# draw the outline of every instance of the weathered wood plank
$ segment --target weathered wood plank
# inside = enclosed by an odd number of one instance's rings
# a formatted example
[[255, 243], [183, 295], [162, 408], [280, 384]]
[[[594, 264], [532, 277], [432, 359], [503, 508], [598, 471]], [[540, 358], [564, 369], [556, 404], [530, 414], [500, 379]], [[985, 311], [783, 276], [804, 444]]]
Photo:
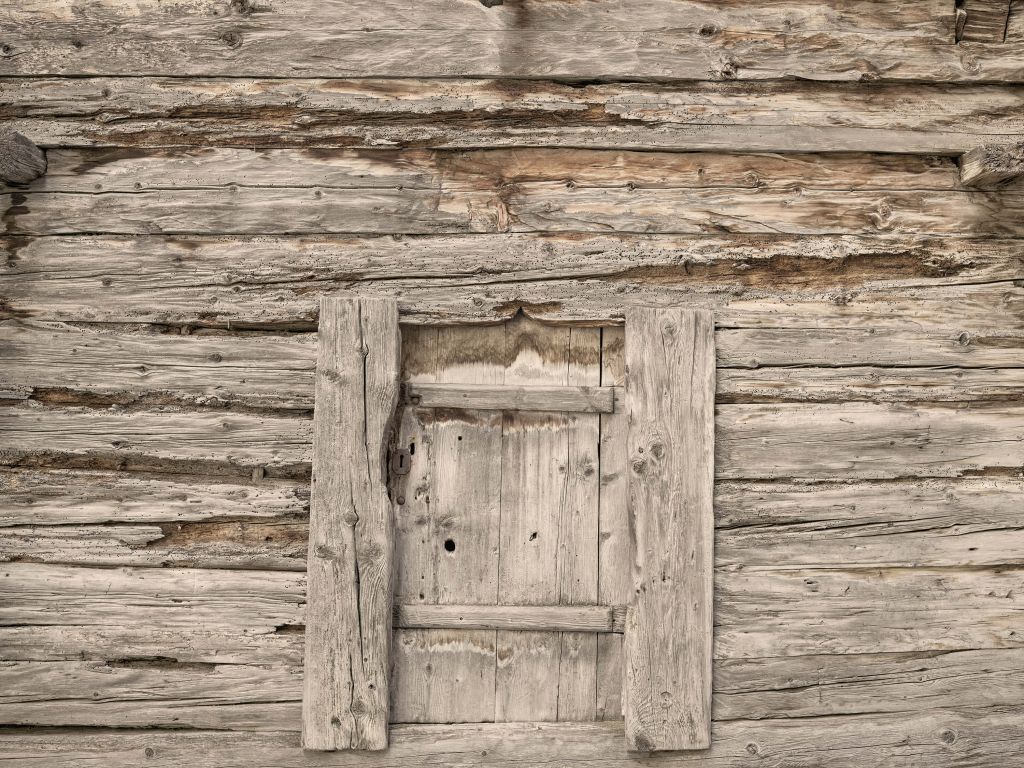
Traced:
[[[569, 480], [570, 427], [568, 414], [512, 411], [503, 413], [502, 432], [501, 512], [499, 542], [498, 602], [503, 604], [546, 605], [562, 603], [562, 574], [572, 572], [572, 565], [564, 561], [574, 554], [561, 546], [560, 535], [565, 496], [570, 493]], [[559, 718], [561, 639], [559, 632], [499, 632], [495, 721], [553, 721]], [[543, 326], [519, 317], [505, 325], [504, 351], [492, 350], [491, 356], [507, 363], [503, 378], [506, 385], [567, 385], [570, 362], [570, 329]], [[582, 541], [583, 552], [590, 552]]]
[[627, 313], [625, 331], [627, 382], [630, 523], [636, 535], [632, 560], [635, 594], [629, 604], [623, 642], [624, 661], [623, 708], [628, 749], [644, 752], [707, 748], [711, 742], [711, 672], [713, 625], [713, 490], [715, 469], [714, 364], [714, 319], [709, 312], [636, 308]]
[[417, 406], [425, 408], [453, 408], [493, 410], [559, 411], [566, 412], [599, 413], [612, 413], [615, 408], [616, 390], [610, 387], [577, 385], [551, 386], [472, 385], [468, 384], [408, 384], [405, 389], [406, 397]]
[[[819, 5], [766, 3], [760, 14], [747, 7], [726, 9], [703, 3], [656, 3], [638, 20], [608, 2], [589, 14], [544, 11], [543, 2], [472, 12], [463, 4], [434, 3], [412, 18], [406, 9], [358, 11], [342, 19], [307, 0], [280, 7], [225, 12], [208, 1], [174, 8], [172, 28], [168, 29], [168, 12], [155, 2], [113, 7], [109, 4], [83, 9], [73, 18], [34, 7], [6, 11], [9, 46], [0, 63], [0, 75], [67, 74], [209, 75], [263, 77], [546, 77], [580, 79], [704, 80], [708, 79], [925, 80], [983, 82], [1021, 80], [1021, 61], [996, 43], [953, 44], [953, 8], [937, 0], [919, 4], [913, 20], [900, 23], [889, 13], [882, 19], [876, 3], [835, 4], [823, 14]], [[462, 17], [483, 22], [469, 27], [449, 23]], [[579, 23], [580, 16], [601, 21]]]
[[0, 126], [0, 183], [20, 185], [28, 184], [44, 174], [47, 167], [47, 161], [45, 153], [30, 140], [7, 126]]
[[[669, 20], [673, 26], [712, 23], [735, 30], [752, 29], [822, 31], [884, 30], [928, 37], [949, 26], [951, 11], [939, 0], [923, 0], [907, 8], [878, 8], [872, 0], [828, 0], [822, 3], [811, 3], [806, 0], [769, 0], [755, 9], [736, 0], [713, 2], [705, 0], [653, 0], [649, 6], [632, 13], [609, 0], [595, 0], [593, 14], [581, 14], [577, 10], [529, 0], [521, 14], [508, 7], [465, 6], [455, 0], [433, 0], [420, 10], [412, 10], [399, 0], [351, 0], [346, 4], [349, 14], [342, 18], [326, 13], [326, 9], [309, 0], [298, 0], [286, 6], [237, 8], [228, 10], [229, 19], [202, 18], [223, 15], [224, 9], [213, 0], [203, 0], [174, 8], [175, 20], [187, 25], [203, 21], [216, 27], [216, 22], [244, 23], [253, 30], [300, 23], [307, 29], [355, 30], [365, 27], [378, 28], [385, 19], [391, 28], [412, 31], [444, 29], [505, 31], [519, 29], [549, 30], [662, 31]], [[129, 7], [107, 5], [88, 9], [88, 20], [122, 19], [144, 26], [160, 18], [160, 0], [142, 0]], [[7, 10], [12, 21], [48, 20], [65, 22], [78, 17], [37, 0]]]
[[[633, 550], [633, 533], [630, 527], [627, 458], [628, 413], [624, 407], [612, 414], [602, 415], [599, 458], [600, 490], [599, 521], [599, 568], [598, 601], [605, 604], [628, 604], [632, 596], [632, 569], [627, 567]], [[622, 636], [613, 634], [598, 636], [597, 671], [597, 700], [595, 716], [597, 720], [622, 719], [621, 695], [624, 672], [622, 665]], [[620, 327], [602, 327], [601, 382], [603, 386], [625, 387], [626, 382], [624, 329]]]
[[411, 628], [466, 629], [480, 629], [598, 633], [622, 633], [625, 615], [624, 606], [598, 605], [536, 605], [434, 605], [409, 604], [396, 606], [395, 626]]
[[[290, 631], [304, 622], [305, 578], [296, 573], [164, 568], [85, 568], [20, 562], [0, 564], [6, 599], [0, 609], [4, 654], [7, 660], [101, 659], [164, 656], [184, 662], [243, 663], [302, 663], [302, 635]], [[923, 568], [824, 569], [795, 567], [791, 570], [721, 567], [716, 571], [716, 658], [765, 658], [775, 656], [842, 653], [891, 653], [1022, 647], [1018, 620], [1024, 595], [1022, 570], [1013, 567]]]
[[[309, 486], [264, 480], [259, 485], [233, 484], [209, 477], [187, 482], [138, 478], [130, 473], [0, 470], [0, 526], [0, 558], [61, 564], [305, 570]], [[1023, 561], [1018, 505], [1024, 487], [1015, 479], [974, 478], [970, 479], [828, 484], [797, 484], [725, 481], [716, 487], [716, 563], [721, 566], [845, 568], [917, 566], [960, 567], [1020, 565]], [[628, 530], [612, 527], [627, 504], [608, 497], [602, 507], [602, 564], [627, 563]], [[607, 604], [628, 602], [625, 568], [603, 568], [601, 600]], [[625, 477], [608, 459], [608, 448], [618, 441], [606, 440], [602, 453], [604, 488], [610, 494]], [[619, 644], [614, 638], [599, 638], [599, 670], [616, 662]], [[620, 674], [609, 671], [607, 690], [617, 698]], [[400, 591], [398, 600], [416, 603], [418, 594]], [[616, 702], [606, 709], [622, 711]], [[424, 592], [435, 593], [429, 582]]]
[[[312, 410], [316, 351], [313, 334], [267, 334], [179, 335], [153, 332], [27, 320], [0, 321], [0, 351], [6, 363], [0, 373], [0, 388], [19, 400], [31, 398], [47, 402], [127, 405], [164, 404]], [[762, 336], [757, 332], [721, 329], [716, 396], [718, 403], [867, 401], [878, 402], [962, 402], [976, 400], [1015, 400], [1024, 395], [1024, 368], [964, 368], [960, 349], [971, 348], [950, 339], [945, 368], [912, 366], [916, 361], [936, 362], [938, 340], [908, 329], [900, 332], [889, 329], [857, 334], [832, 329], [779, 331]], [[612, 411], [619, 385], [598, 387], [509, 389], [501, 385], [435, 384], [420, 382], [406, 384], [406, 398], [420, 397], [419, 407], [507, 407], [509, 394], [517, 395], [516, 406], [542, 409], [556, 404], [561, 409]], [[1001, 355], [1009, 359], [1014, 348], [1004, 345]], [[879, 366], [864, 365], [881, 354]], [[902, 358], [903, 367], [885, 367]], [[412, 333], [418, 326], [406, 326], [403, 333]], [[541, 402], [529, 401], [542, 394]]]
[[159, 523], [183, 523], [213, 520], [245, 519], [255, 521], [270, 518], [285, 520], [306, 517], [309, 510], [309, 482], [290, 482], [268, 479], [257, 482], [224, 482], [222, 478], [197, 476], [152, 476], [130, 473], [48, 470], [4, 470], [0, 471], [0, 526], [49, 526], [118, 523], [146, 524]]
[[[501, 413], [463, 410], [434, 410], [407, 405], [404, 410], [402, 443], [410, 452], [410, 474], [399, 478], [394, 497], [405, 502], [395, 508], [398, 523], [396, 599], [415, 604], [493, 604], [497, 602], [501, 458]], [[393, 720], [408, 722], [466, 722], [494, 720], [497, 638], [494, 630], [403, 629], [396, 635]], [[406, 386], [430, 382], [467, 382], [490, 386], [501, 382], [503, 370], [486, 355], [487, 349], [503, 347], [504, 329], [498, 326], [487, 328], [403, 328], [405, 354], [402, 373]]]
[[67, 324], [10, 320], [0, 321], [0, 352], [6, 361], [0, 376], [0, 387], [27, 387], [59, 400], [64, 392], [89, 392], [113, 404], [128, 405], [172, 403], [204, 406], [233, 405], [306, 410], [312, 410], [316, 351], [316, 334], [260, 335], [184, 335], [156, 332], [152, 329], [113, 331], [100, 327], [80, 327]]
[[78, 233], [159, 234], [258, 234], [267, 232], [267, 219], [288, 221], [285, 231], [298, 234], [361, 233], [434, 234], [614, 230], [623, 232], [696, 233], [709, 232], [823, 234], [907, 232], [1022, 236], [1024, 230], [1015, 222], [1024, 196], [1007, 191], [998, 195], [961, 186], [952, 164], [947, 159], [891, 155], [862, 156], [746, 155], [587, 151], [567, 149], [497, 150], [462, 153], [410, 151], [251, 149], [209, 149], [167, 150], [51, 150], [49, 174], [29, 190], [8, 193], [3, 233], [15, 235], [49, 235]]
[[1016, 509], [1024, 486], [1020, 479], [975, 478], [970, 480], [826, 485], [794, 485], [774, 483], [717, 483], [715, 500], [716, 520], [716, 564], [722, 566], [770, 568], [811, 567], [889, 567], [938, 565], [962, 568], [1004, 564], [1016, 566], [1023, 562], [1020, 547], [1024, 537]]
[[[718, 407], [716, 417], [716, 476], [720, 479], [877, 479], [911, 477], [953, 477], [985, 471], [1013, 470], [1024, 464], [1024, 410], [1014, 403], [916, 404], [829, 403], [822, 404], [725, 404]], [[56, 464], [86, 468], [185, 470], [247, 477], [254, 467], [265, 467], [279, 476], [306, 477], [311, 459], [312, 424], [304, 419], [170, 409], [127, 411], [45, 407], [29, 403], [0, 409], [0, 427], [7, 441], [0, 449], [0, 463], [24, 465]]]
[[961, 157], [961, 179], [964, 184], [979, 186], [997, 184], [1024, 175], [1024, 141], [1011, 144], [987, 144], [972, 148]]
[[[639, 302], [714, 306], [720, 327], [787, 325], [805, 329], [812, 320], [818, 328], [912, 318], [914, 322], [946, 327], [958, 322], [991, 332], [998, 319], [996, 307], [982, 307], [975, 297], [973, 316], [961, 307], [960, 292], [981, 290], [972, 284], [1020, 279], [1019, 244], [1015, 240], [889, 236], [665, 236], [609, 234], [551, 234], [541, 238], [525, 235], [392, 238], [388, 237], [261, 237], [257, 238], [57, 237], [0, 240], [5, 262], [0, 289], [12, 314], [75, 321], [144, 321], [218, 327], [283, 327], [315, 330], [319, 295], [353, 289], [365, 294], [401, 291], [400, 308], [405, 323], [497, 322], [512, 317], [519, 308], [546, 319], [620, 324], [626, 291]], [[941, 308], [933, 312], [924, 287], [966, 286], [941, 297]], [[976, 345], [957, 344], [964, 357], [979, 353]], [[847, 341], [829, 349], [829, 356], [846, 355]]]
[[[568, 419], [568, 449], [565, 466], [566, 481], [558, 522], [558, 562], [559, 602], [565, 606], [598, 602], [600, 539], [599, 518], [600, 502], [600, 417], [593, 413], [570, 413]], [[561, 633], [559, 659], [558, 719], [562, 721], [591, 721], [596, 719], [598, 637], [591, 633], [568, 631]], [[589, 386], [600, 385], [601, 330], [597, 328], [569, 328], [568, 385]], [[627, 569], [627, 563], [605, 563], [606, 568]]]
[[[394, 727], [391, 750], [383, 754], [351, 754], [310, 755], [301, 751], [297, 735], [205, 732], [69, 731], [34, 732], [17, 730], [0, 735], [0, 758], [14, 765], [38, 764], [41, 759], [55, 768], [88, 768], [99, 760], [112, 767], [136, 766], [142, 761], [154, 768], [176, 768], [184, 763], [199, 768], [240, 768], [255, 761], [284, 768], [389, 768], [397, 762], [409, 766], [447, 765], [504, 768], [558, 760], [561, 765], [576, 767], [627, 768], [638, 761], [624, 750], [622, 723], [527, 723], [435, 726], [411, 725]], [[965, 765], [1009, 765], [1024, 759], [1024, 738], [1020, 706], [927, 710], [896, 718], [888, 714], [806, 719], [737, 721], [716, 727], [710, 753], [665, 755], [659, 762], [674, 768], [739, 768], [750, 765], [752, 753], [758, 760], [839, 768], [861, 768], [865, 765], [886, 765], [895, 768], [961, 768]]]
[[970, 41], [1002, 43], [1005, 38], [1011, 0], [963, 0], [962, 6], [966, 14], [966, 20], [961, 33], [957, 35], [957, 41]]
[[400, 338], [397, 306], [394, 301], [325, 299], [321, 307], [313, 443], [312, 507], [310, 515], [303, 707], [303, 746], [312, 750], [381, 750], [387, 747], [390, 696], [388, 684], [391, 660], [393, 521], [385, 466], [399, 394]]
[[[126, 658], [109, 660], [0, 662], [0, 723], [21, 725], [119, 727], [167, 726], [233, 730], [299, 731], [301, 723], [301, 667], [293, 664], [222, 664], [182, 663], [170, 658]], [[1020, 679], [1024, 672], [1024, 648], [928, 653], [810, 656], [723, 660], [716, 665], [714, 707], [716, 730], [728, 721], [746, 718], [779, 719], [888, 712], [917, 713], [932, 708], [1018, 706], [1024, 703]], [[616, 712], [606, 719], [621, 719]]]
[[687, 82], [684, 87], [636, 83], [563, 84], [551, 81], [443, 80], [190, 79], [133, 77], [129, 78], [16, 78], [2, 83], [9, 102], [0, 106], [0, 116], [39, 144], [54, 147], [87, 146], [326, 146], [476, 148], [531, 146], [762, 152], [884, 152], [959, 156], [971, 145], [1009, 140], [1023, 131], [1021, 90], [1011, 86], [883, 83], [863, 84], [791, 81], [743, 82]]

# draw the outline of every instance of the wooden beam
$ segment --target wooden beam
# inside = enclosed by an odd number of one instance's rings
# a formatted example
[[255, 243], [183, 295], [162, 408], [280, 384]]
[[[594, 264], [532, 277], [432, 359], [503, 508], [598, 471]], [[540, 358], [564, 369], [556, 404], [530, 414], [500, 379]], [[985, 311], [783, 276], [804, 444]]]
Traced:
[[[962, 6], [956, 10], [958, 15], [956, 41], [1004, 43], [1011, 4], [1011, 0], [963, 0]], [[962, 25], [960, 21], [961, 10], [963, 17]]]
[[444, 629], [484, 629], [530, 631], [554, 631], [600, 633], [622, 633], [626, 607], [617, 605], [538, 605], [534, 606], [512, 605], [437, 605], [407, 604], [396, 606], [395, 626], [403, 628]]
[[26, 184], [43, 175], [47, 167], [47, 161], [44, 152], [31, 141], [21, 134], [7, 127], [0, 127], [0, 181], [7, 184]]
[[1003, 706], [922, 709], [896, 716], [888, 712], [809, 718], [752, 719], [718, 722], [711, 752], [666, 756], [659, 761], [641, 760], [623, 750], [621, 722], [395, 724], [393, 746], [387, 753], [369, 754], [338, 753], [329, 755], [303, 753], [295, 733], [197, 730], [119, 730], [109, 729], [47, 730], [5, 729], [0, 735], [0, 761], [9, 766], [45, 766], [49, 768], [140, 768], [275, 766], [279, 768], [415, 768], [510, 768], [548, 765], [563, 768], [633, 768], [652, 764], [665, 768], [749, 768], [753, 766], [820, 766], [830, 768], [863, 768], [867, 766], [898, 766], [902, 768], [952, 768], [1021, 765], [1024, 757], [1024, 706]]
[[962, 183], [977, 186], [997, 184], [1024, 175], [1024, 141], [1006, 144], [988, 144], [975, 147], [962, 155], [960, 162]]
[[960, 161], [962, 183], [975, 186], [997, 184], [1024, 175], [1024, 141], [1012, 143], [984, 144], [974, 147], [962, 155]]
[[713, 517], [715, 356], [713, 315], [701, 310], [629, 308], [626, 314], [627, 399], [629, 416], [630, 512], [635, 533], [635, 597], [628, 609], [624, 638], [625, 672], [623, 703], [627, 743], [630, 750], [653, 751], [708, 748], [711, 738], [711, 683], [713, 591]]
[[587, 386], [540, 386], [410, 383], [405, 386], [406, 400], [421, 407], [459, 408], [485, 410], [553, 411], [564, 412], [611, 413], [615, 410], [616, 389], [611, 387]]
[[389, 712], [388, 680], [392, 617], [392, 510], [386, 487], [386, 453], [399, 394], [400, 341], [397, 306], [393, 299], [346, 299], [325, 296], [321, 303], [313, 437], [313, 480], [309, 540], [306, 639], [303, 705], [303, 745], [311, 750], [386, 749]]

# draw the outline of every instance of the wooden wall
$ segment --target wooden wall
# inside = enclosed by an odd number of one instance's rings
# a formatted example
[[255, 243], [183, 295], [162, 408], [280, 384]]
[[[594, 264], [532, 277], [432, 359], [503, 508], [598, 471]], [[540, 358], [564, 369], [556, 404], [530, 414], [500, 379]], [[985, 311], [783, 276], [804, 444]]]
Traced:
[[[48, 150], [48, 174], [29, 186], [0, 189], [0, 759], [11, 765], [388, 766], [417, 759], [448, 765], [526, 765], [558, 754], [559, 765], [589, 765], [562, 731], [460, 726], [425, 757], [414, 725], [395, 725], [390, 757], [304, 756], [299, 747], [304, 578], [318, 297], [326, 292], [396, 296], [407, 324], [491, 323], [523, 315], [549, 323], [616, 326], [629, 304], [713, 308], [718, 341], [715, 743], [709, 755], [659, 760], [678, 766], [1011, 766], [1024, 758], [1024, 186], [964, 187], [955, 158], [974, 145], [1024, 134], [1024, 2], [966, 2], [958, 15], [954, 0], [719, 1], [494, 0], [23, 0], [0, 7], [0, 118]], [[608, 767], [630, 762], [601, 722], [588, 738], [609, 747]]]

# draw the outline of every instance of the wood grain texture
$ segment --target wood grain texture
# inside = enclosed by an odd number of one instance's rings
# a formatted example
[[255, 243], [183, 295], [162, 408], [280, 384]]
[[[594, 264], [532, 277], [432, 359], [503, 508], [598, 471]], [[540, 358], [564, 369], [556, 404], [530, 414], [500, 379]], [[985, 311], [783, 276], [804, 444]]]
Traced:
[[312, 504], [310, 516], [303, 707], [303, 746], [312, 750], [379, 750], [387, 748], [391, 652], [393, 525], [391, 503], [387, 493], [386, 452], [393, 439], [391, 430], [398, 399], [400, 348], [397, 305], [392, 301], [325, 299], [321, 309], [314, 423]]
[[173, 149], [50, 150], [48, 174], [26, 190], [6, 194], [12, 214], [4, 218], [2, 233], [14, 235], [48, 235], [82, 233], [151, 234], [268, 234], [268, 220], [288, 223], [269, 231], [302, 234], [442, 234], [603, 231], [654, 233], [872, 234], [893, 232], [944, 235], [982, 234], [1020, 237], [1024, 230], [1017, 222], [1024, 196], [1010, 189], [998, 195], [962, 185], [949, 158], [884, 155], [744, 155], [557, 149], [462, 151], [190, 148]]
[[[341, 18], [309, 0], [278, 7], [226, 9], [211, 0], [174, 7], [170, 30], [166, 13], [156, 1], [122, 6], [104, 5], [82, 9], [75, 17], [36, 3], [5, 12], [9, 44], [0, 62], [0, 75], [121, 75], [127, 72], [154, 76], [357, 77], [470, 77], [659, 80], [803, 79], [852, 81], [897, 80], [909, 81], [1020, 82], [1022, 64], [1014, 54], [993, 43], [953, 43], [953, 8], [938, 0], [921, 3], [906, 22], [870, 3], [841, 4], [769, 3], [762, 12], [702, 3], [657, 3], [641, 21], [607, 2], [587, 14], [544, 9], [544, 3], [492, 8], [434, 3], [412, 18], [406, 8], [359, 8]], [[121, 35], [102, 34], [107, 29], [120, 29]]]
[[[632, 570], [628, 567], [635, 544], [634, 533], [629, 521], [628, 454], [628, 413], [626, 408], [620, 408], [614, 413], [601, 416], [600, 430], [599, 562], [598, 600], [606, 604], [628, 604], [633, 595]], [[618, 635], [600, 635], [597, 640], [597, 699], [595, 720], [616, 720], [622, 717], [622, 693], [624, 673], [622, 665], [622, 637]], [[601, 381], [603, 386], [625, 387], [626, 382], [624, 328], [605, 326], [602, 330]]]
[[530, 386], [447, 384], [410, 384], [405, 387], [405, 396], [420, 407], [496, 410], [554, 411], [592, 413], [612, 413], [615, 408], [616, 391], [610, 387], [588, 386]]
[[962, 6], [966, 14], [966, 20], [961, 33], [957, 35], [957, 41], [972, 41], [1002, 43], [1005, 39], [1009, 14], [1012, 0], [963, 0]]
[[[624, 308], [632, 303], [714, 308], [720, 327], [798, 328], [805, 332], [800, 344], [775, 344], [752, 359], [793, 359], [794, 349], [807, 344], [822, 365], [886, 359], [902, 364], [1019, 365], [1020, 328], [1019, 289], [1012, 281], [1023, 278], [1016, 241], [1007, 239], [908, 237], [667, 236], [552, 234], [539, 238], [523, 234], [493, 237], [183, 238], [72, 237], [4, 240], [0, 293], [17, 316], [92, 322], [147, 322], [202, 327], [315, 330], [319, 295], [347, 292], [386, 297], [398, 293], [403, 323], [496, 323], [521, 312], [546, 321], [621, 325]], [[871, 334], [887, 326], [917, 337], [910, 347], [890, 356]], [[848, 329], [842, 340], [823, 335], [839, 327]]]
[[980, 186], [998, 184], [1024, 175], [1024, 141], [1012, 144], [996, 144], [982, 145], [972, 148], [961, 157], [961, 181], [965, 184]]
[[47, 162], [45, 153], [25, 136], [5, 125], [0, 128], [0, 183], [22, 185], [32, 182], [46, 172]]
[[[576, 767], [628, 768], [638, 760], [625, 752], [621, 723], [508, 724], [428, 726], [410, 725], [393, 728], [393, 744], [388, 753], [311, 755], [300, 750], [297, 735], [285, 733], [262, 734], [194, 732], [80, 731], [35, 732], [16, 730], [0, 735], [0, 758], [18, 766], [44, 759], [55, 768], [85, 768], [100, 760], [114, 768], [138, 765], [142, 759], [155, 768], [171, 768], [186, 763], [199, 768], [238, 768], [255, 760], [282, 768], [390, 768], [397, 760], [408, 766], [450, 765], [501, 768], [549, 762], [554, 754], [562, 765]], [[950, 708], [915, 712], [896, 718], [889, 714], [782, 720], [742, 720], [717, 726], [710, 753], [678, 753], [658, 760], [674, 768], [740, 768], [750, 765], [752, 753], [762, 760], [842, 768], [859, 768], [870, 763], [912, 768], [959, 768], [966, 765], [1008, 765], [1024, 758], [1019, 706], [979, 708]]]
[[625, 331], [627, 382], [630, 521], [636, 536], [632, 562], [635, 594], [628, 607], [624, 639], [623, 708], [628, 749], [642, 752], [708, 748], [711, 737], [711, 671], [713, 628], [713, 493], [715, 458], [714, 383], [714, 320], [709, 312], [636, 308], [627, 313]]
[[545, 80], [513, 82], [494, 80], [171, 78], [24, 78], [2, 81], [8, 104], [0, 104], [0, 117], [41, 145], [56, 147], [87, 146], [157, 147], [171, 145], [255, 147], [286, 146], [488, 148], [530, 146], [756, 152], [881, 152], [956, 156], [977, 143], [1008, 141], [1023, 130], [1021, 90], [1015, 86], [782, 81], [734, 82], [692, 81], [680, 86], [645, 83], [561, 83]]
[[[401, 445], [410, 451], [410, 474], [397, 478], [395, 494], [397, 526], [397, 599], [413, 605], [496, 604], [498, 585], [501, 455], [501, 413], [495, 411], [431, 409], [408, 404], [404, 407]], [[494, 719], [497, 658], [496, 632], [492, 629], [402, 629], [396, 636], [395, 652], [394, 720], [408, 722], [480, 722]], [[403, 376], [406, 386], [431, 382], [494, 385], [502, 381], [501, 363], [487, 356], [488, 350], [503, 348], [504, 327], [403, 328]]]
[[[314, 403], [315, 338], [310, 334], [193, 334], [153, 333], [151, 328], [87, 326], [47, 321], [0, 320], [0, 349], [6, 362], [0, 373], [0, 390], [8, 391], [8, 400], [35, 399], [50, 403], [132, 406], [167, 404], [223, 408], [310, 411]], [[976, 358], [956, 352], [972, 347], [950, 338], [945, 356], [937, 338], [908, 329], [853, 332], [796, 329], [760, 333], [721, 328], [716, 400], [720, 403], [767, 402], [933, 402], [1012, 401], [1024, 394], [1024, 368], [972, 367]], [[405, 385], [407, 398], [420, 396], [420, 407], [503, 407], [509, 405], [508, 394], [516, 393], [518, 407], [550, 408], [556, 395], [558, 408], [613, 410], [620, 385], [600, 387], [507, 389], [502, 385], [431, 384], [420, 382]], [[1012, 365], [1012, 345], [990, 350]], [[936, 363], [944, 359], [948, 365], [928, 367], [911, 363]], [[830, 367], [823, 367], [830, 350], [835, 350]], [[542, 402], [532, 403], [523, 398], [543, 395]], [[617, 331], [606, 326], [605, 336]], [[905, 365], [890, 367], [902, 358]]]
[[[256, 580], [251, 572], [189, 568], [89, 568], [18, 562], [0, 564], [5, 584], [5, 601], [0, 611], [5, 659], [14, 661], [169, 657], [184, 662], [241, 663], [302, 663], [305, 580], [302, 574], [266, 571]], [[1020, 568], [922, 567], [743, 569], [727, 566], [716, 571], [716, 658], [765, 658], [788, 655], [900, 653], [1022, 647], [1017, 618], [1024, 593]]]
[[397, 626], [414, 628], [469, 629], [489, 629], [594, 633], [622, 633], [625, 611], [623, 606], [593, 605], [522, 606], [510, 605], [410, 605], [397, 606], [395, 621]]
[[[716, 414], [716, 477], [720, 479], [784, 479], [833, 480], [953, 477], [989, 472], [1007, 474], [1024, 463], [1024, 445], [1021, 441], [1024, 412], [1016, 403], [887, 404], [855, 403], [786, 403], [722, 404]], [[308, 477], [312, 450], [312, 424], [306, 419], [160, 408], [135, 411], [101, 410], [83, 407], [49, 408], [30, 402], [0, 409], [0, 426], [8, 440], [0, 449], [0, 464], [13, 465], [200, 472], [247, 478], [255, 467], [264, 467], [276, 477]]]

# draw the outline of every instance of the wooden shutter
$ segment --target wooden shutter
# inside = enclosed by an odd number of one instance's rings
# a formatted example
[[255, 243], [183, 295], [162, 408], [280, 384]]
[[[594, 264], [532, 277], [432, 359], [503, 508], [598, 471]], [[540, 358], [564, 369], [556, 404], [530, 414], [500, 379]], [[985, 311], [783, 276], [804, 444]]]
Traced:
[[[584, 720], [617, 715], [619, 677], [628, 748], [643, 751], [704, 748], [709, 745], [712, 619], [712, 512], [714, 368], [713, 322], [709, 312], [639, 309], [628, 312], [625, 332], [626, 396], [621, 397], [622, 331], [546, 328], [525, 319], [497, 327], [412, 333], [406, 363], [429, 373], [437, 364], [460, 372], [455, 384], [406, 371], [405, 404], [398, 408], [400, 365], [397, 311], [394, 301], [324, 299], [321, 311], [314, 436], [314, 480], [310, 532], [303, 742], [307, 750], [386, 748], [390, 693], [399, 720], [432, 723], [499, 720]], [[396, 412], [402, 413], [398, 469], [386, 470], [386, 453]], [[397, 590], [399, 638], [396, 657], [391, 659], [392, 597]], [[392, 558], [398, 551], [398, 579], [392, 584]], [[388, 689], [392, 665], [398, 676], [394, 692]], [[631, 566], [636, 590], [627, 586]]]
[[303, 706], [303, 747], [313, 750], [377, 750], [386, 748], [389, 705], [388, 677], [392, 626], [392, 512], [386, 485], [386, 450], [397, 405], [400, 347], [397, 306], [395, 300], [327, 298], [321, 302], [315, 394], [313, 478], [307, 573], [306, 641]]
[[710, 747], [713, 614], [713, 485], [715, 360], [712, 315], [705, 311], [632, 309], [626, 314], [627, 397], [629, 416], [628, 438], [631, 517], [635, 534], [635, 596], [627, 611], [624, 644], [624, 718], [628, 748], [640, 751], [695, 749]]

